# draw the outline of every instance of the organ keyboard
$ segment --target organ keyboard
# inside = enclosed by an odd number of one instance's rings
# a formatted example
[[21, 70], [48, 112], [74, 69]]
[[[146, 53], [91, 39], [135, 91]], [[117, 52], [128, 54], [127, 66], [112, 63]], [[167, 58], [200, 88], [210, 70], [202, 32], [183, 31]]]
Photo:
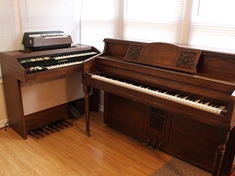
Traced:
[[40, 56], [29, 58], [18, 59], [19, 61], [26, 70], [27, 73], [31, 73], [40, 71], [44, 71], [54, 69], [70, 66], [75, 65], [82, 64], [84, 60], [85, 60], [99, 53], [97, 52], [96, 52], [88, 50], [88, 51], [77, 52], [75, 53], [69, 54], [63, 55], [65, 54], [60, 55], [50, 56], [46, 56], [38, 57]]
[[66, 34], [62, 31], [40, 31], [36, 32], [25, 32], [23, 38], [22, 43], [24, 46], [25, 50], [32, 50], [34, 51], [39, 50], [52, 49], [69, 47], [71, 46], [72, 40], [71, 36]]
[[230, 175], [235, 152], [235, 129], [234, 131], [235, 113], [234, 109], [235, 103], [235, 54], [229, 53], [199, 49], [188, 46], [168, 44], [169, 43], [149, 43], [116, 39], [104, 39], [105, 44], [104, 51], [97, 56], [84, 62], [83, 67], [83, 85], [85, 94], [86, 116], [86, 133], [90, 136], [89, 119], [89, 93], [93, 87], [104, 91], [104, 122], [108, 125], [128, 134], [152, 146], [158, 144], [162, 150], [181, 158], [210, 172], [214, 175]]

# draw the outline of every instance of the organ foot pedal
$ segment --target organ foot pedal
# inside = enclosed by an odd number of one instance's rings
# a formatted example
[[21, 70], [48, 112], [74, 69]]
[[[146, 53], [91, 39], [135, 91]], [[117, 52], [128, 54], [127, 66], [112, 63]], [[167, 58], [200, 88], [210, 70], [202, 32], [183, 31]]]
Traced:
[[68, 128], [68, 127], [73, 125], [72, 123], [67, 121], [68, 120], [63, 119], [59, 119], [61, 120], [58, 120], [54, 122], [44, 125], [44, 126], [33, 129], [28, 132], [29, 135], [37, 139], [39, 139], [49, 135], [52, 133], [54, 133], [63, 129]]
[[81, 115], [77, 109], [74, 105], [74, 102], [70, 102], [69, 105], [69, 111], [73, 118], [77, 118], [81, 116]]

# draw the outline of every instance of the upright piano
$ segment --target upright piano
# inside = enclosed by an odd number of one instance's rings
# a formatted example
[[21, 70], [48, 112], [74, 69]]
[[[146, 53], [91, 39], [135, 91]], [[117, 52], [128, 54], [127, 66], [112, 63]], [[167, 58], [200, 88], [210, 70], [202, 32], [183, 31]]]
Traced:
[[89, 119], [89, 93], [93, 87], [104, 91], [104, 122], [108, 125], [140, 140], [151, 147], [156, 147], [199, 167], [211, 172], [213, 176], [222, 175], [229, 176], [231, 171], [235, 152], [235, 143], [234, 128], [235, 112], [234, 108], [235, 98], [235, 53], [230, 53], [199, 49], [193, 47], [166, 43], [155, 42], [151, 43], [125, 40], [121, 39], [104, 39], [105, 47], [102, 53], [92, 58], [85, 61], [83, 65], [83, 78], [82, 80], [85, 94], [86, 118], [86, 132], [90, 136]]
[[[50, 42], [49, 49], [44, 45], [40, 48], [41, 45], [34, 45], [33, 51], [29, 51], [29, 49], [23, 51], [8, 51], [0, 53], [0, 59], [3, 81], [8, 119], [10, 127], [19, 134], [22, 138], [27, 139], [27, 134], [32, 130], [61, 119], [66, 119], [73, 115], [77, 116], [80, 113], [84, 113], [84, 94], [82, 90], [81, 77], [82, 79], [82, 63], [87, 59], [96, 55], [99, 51], [95, 48], [91, 46], [77, 44], [79, 45], [68, 47], [62, 47], [67, 42], [67, 38], [63, 37], [59, 39], [65, 38], [66, 42], [58, 43], [58, 36], [56, 36], [54, 41], [50, 36]], [[32, 35], [30, 40], [35, 41], [40, 39], [31, 39]]]

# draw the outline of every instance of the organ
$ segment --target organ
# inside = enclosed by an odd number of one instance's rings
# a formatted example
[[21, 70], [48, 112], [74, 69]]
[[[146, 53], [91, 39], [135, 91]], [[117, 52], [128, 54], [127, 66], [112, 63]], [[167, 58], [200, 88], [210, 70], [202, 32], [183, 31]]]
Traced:
[[[91, 46], [78, 44], [78, 45], [70, 47], [61, 47], [68, 41], [60, 41], [63, 39], [57, 36], [53, 36], [53, 45], [37, 45], [39, 46], [33, 45], [36, 47], [35, 51], [8, 51], [0, 53], [0, 59], [3, 81], [5, 96], [7, 112], [10, 127], [19, 134], [22, 138], [27, 139], [27, 135], [29, 131], [60, 119], [68, 119], [71, 115], [78, 117], [80, 112], [84, 113], [84, 106], [83, 99], [84, 95], [81, 84], [81, 79], [82, 63], [87, 59], [99, 53], [97, 49]], [[66, 40], [68, 38], [62, 37]]]
[[230, 175], [235, 152], [234, 127], [235, 113], [234, 109], [235, 95], [235, 54], [230, 53], [199, 49], [193, 47], [166, 43], [150, 43], [117, 39], [104, 39], [105, 45], [104, 51], [100, 54], [92, 58], [85, 61], [83, 67], [83, 87], [85, 93], [86, 119], [86, 133], [90, 136], [89, 119], [89, 93], [93, 87], [104, 91], [104, 122], [108, 125], [140, 140], [151, 147], [157, 147], [171, 154], [189, 162], [210, 172], [214, 175]]
[[40, 31], [36, 32], [25, 32], [23, 36], [22, 44], [24, 45], [24, 49], [27, 50], [33, 50], [31, 51], [40, 50], [50, 49], [63, 48], [70, 47], [72, 43], [72, 39], [71, 36], [66, 34], [62, 31]]

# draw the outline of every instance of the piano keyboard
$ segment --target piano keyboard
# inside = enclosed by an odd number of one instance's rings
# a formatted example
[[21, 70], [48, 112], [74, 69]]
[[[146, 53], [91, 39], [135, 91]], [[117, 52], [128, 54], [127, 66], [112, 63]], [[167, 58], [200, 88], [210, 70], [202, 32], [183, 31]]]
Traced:
[[43, 57], [26, 59], [18, 61], [23, 65], [23, 66], [26, 70], [27, 73], [31, 73], [35, 72], [42, 71], [50, 70], [59, 68], [71, 66], [81, 64], [83, 63], [83, 61], [97, 54], [97, 52], [85, 52], [83, 53], [79, 53], [63, 55], [50, 57], [49, 56]]
[[113, 84], [130, 89], [141, 92], [158, 97], [171, 101], [179, 103], [185, 105], [211, 113], [218, 115], [221, 115], [222, 113], [227, 111], [226, 107], [223, 104], [214, 102], [211, 101], [198, 98], [195, 96], [177, 92], [175, 91], [168, 90], [161, 88], [157, 88], [159, 87], [145, 85], [131, 81], [123, 79], [100, 74], [101, 75], [94, 75], [90, 76], [94, 79], [95, 79]]

